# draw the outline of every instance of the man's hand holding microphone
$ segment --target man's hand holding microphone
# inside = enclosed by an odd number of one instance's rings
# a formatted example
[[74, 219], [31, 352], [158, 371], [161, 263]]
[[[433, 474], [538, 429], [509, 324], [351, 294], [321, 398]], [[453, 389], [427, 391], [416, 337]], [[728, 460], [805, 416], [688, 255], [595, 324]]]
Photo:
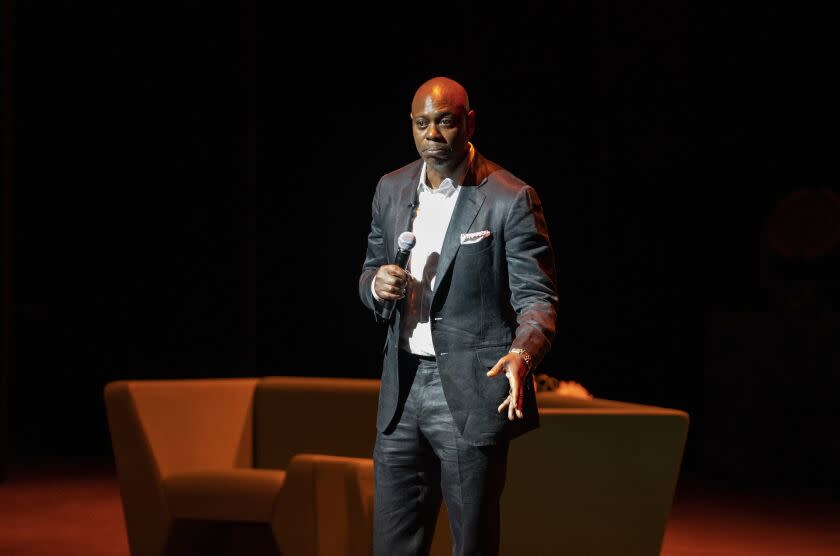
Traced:
[[374, 293], [381, 299], [387, 301], [396, 301], [405, 297], [406, 290], [408, 282], [408, 273], [402, 268], [395, 264], [390, 264], [379, 267], [374, 279]]
[[380, 316], [387, 321], [391, 317], [396, 301], [405, 297], [409, 276], [405, 270], [410, 254], [416, 243], [416, 237], [411, 231], [401, 233], [398, 239], [398, 250], [396, 254], [394, 264], [382, 265], [378, 270], [372, 282], [372, 291], [377, 298], [384, 302]]

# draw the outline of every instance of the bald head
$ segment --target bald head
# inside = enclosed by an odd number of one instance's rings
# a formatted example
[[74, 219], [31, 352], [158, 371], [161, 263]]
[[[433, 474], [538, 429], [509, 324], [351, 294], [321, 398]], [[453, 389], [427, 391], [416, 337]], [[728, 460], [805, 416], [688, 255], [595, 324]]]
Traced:
[[412, 102], [412, 112], [418, 112], [418, 108], [422, 107], [430, 100], [433, 102], [441, 102], [453, 107], [461, 107], [465, 113], [470, 111], [467, 90], [457, 82], [446, 77], [434, 77], [421, 85], [416, 92]]

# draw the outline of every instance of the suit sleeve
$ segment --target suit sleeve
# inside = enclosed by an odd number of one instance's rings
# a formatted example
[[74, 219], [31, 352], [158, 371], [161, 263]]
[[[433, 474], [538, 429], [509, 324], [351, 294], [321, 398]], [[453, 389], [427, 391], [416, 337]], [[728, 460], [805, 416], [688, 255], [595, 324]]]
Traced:
[[512, 346], [525, 349], [533, 358], [532, 369], [536, 368], [550, 349], [555, 334], [558, 297], [557, 293], [554, 256], [540, 200], [534, 188], [526, 186], [518, 192], [506, 218], [504, 233], [511, 303], [517, 315], [517, 325]]
[[371, 229], [368, 236], [366, 256], [359, 281], [359, 293], [362, 303], [373, 311], [377, 322], [385, 322], [378, 314], [383, 304], [374, 298], [372, 290], [372, 283], [378, 268], [386, 263], [386, 256], [381, 223], [380, 196], [382, 183], [381, 179], [376, 188], [372, 203]]

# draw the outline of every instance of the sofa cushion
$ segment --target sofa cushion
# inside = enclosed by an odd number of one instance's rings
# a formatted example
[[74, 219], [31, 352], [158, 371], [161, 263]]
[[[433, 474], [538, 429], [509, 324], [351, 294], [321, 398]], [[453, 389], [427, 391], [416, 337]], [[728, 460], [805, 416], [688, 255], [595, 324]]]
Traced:
[[270, 522], [276, 500], [283, 486], [286, 476], [285, 471], [242, 468], [233, 469], [192, 471], [173, 474], [163, 480], [167, 503], [173, 516], [177, 518], [255, 522]]

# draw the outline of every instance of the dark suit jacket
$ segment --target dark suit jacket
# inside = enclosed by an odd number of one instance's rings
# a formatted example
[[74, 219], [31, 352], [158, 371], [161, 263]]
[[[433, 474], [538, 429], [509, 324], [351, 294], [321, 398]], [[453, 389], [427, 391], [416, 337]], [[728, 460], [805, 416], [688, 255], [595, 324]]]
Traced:
[[[514, 437], [539, 425], [533, 381], [527, 380], [523, 403], [524, 419], [511, 422], [496, 409], [509, 393], [509, 385], [504, 373], [490, 379], [485, 373], [512, 347], [522, 347], [532, 355], [534, 368], [548, 351], [555, 332], [557, 298], [554, 258], [540, 201], [534, 189], [476, 152], [458, 196], [440, 255], [430, 313], [432, 336], [446, 402], [465, 441], [475, 445], [493, 444], [502, 436]], [[371, 283], [380, 265], [394, 263], [399, 233], [410, 229], [423, 161], [418, 160], [380, 179], [372, 203], [372, 222], [359, 287], [361, 299], [377, 316], [382, 306], [372, 296]], [[398, 303], [388, 328], [379, 401], [377, 427], [381, 432], [387, 429], [410, 385], [408, 377], [399, 377], [398, 352], [403, 302]], [[488, 230], [493, 235], [477, 243], [460, 245], [460, 233]]]

